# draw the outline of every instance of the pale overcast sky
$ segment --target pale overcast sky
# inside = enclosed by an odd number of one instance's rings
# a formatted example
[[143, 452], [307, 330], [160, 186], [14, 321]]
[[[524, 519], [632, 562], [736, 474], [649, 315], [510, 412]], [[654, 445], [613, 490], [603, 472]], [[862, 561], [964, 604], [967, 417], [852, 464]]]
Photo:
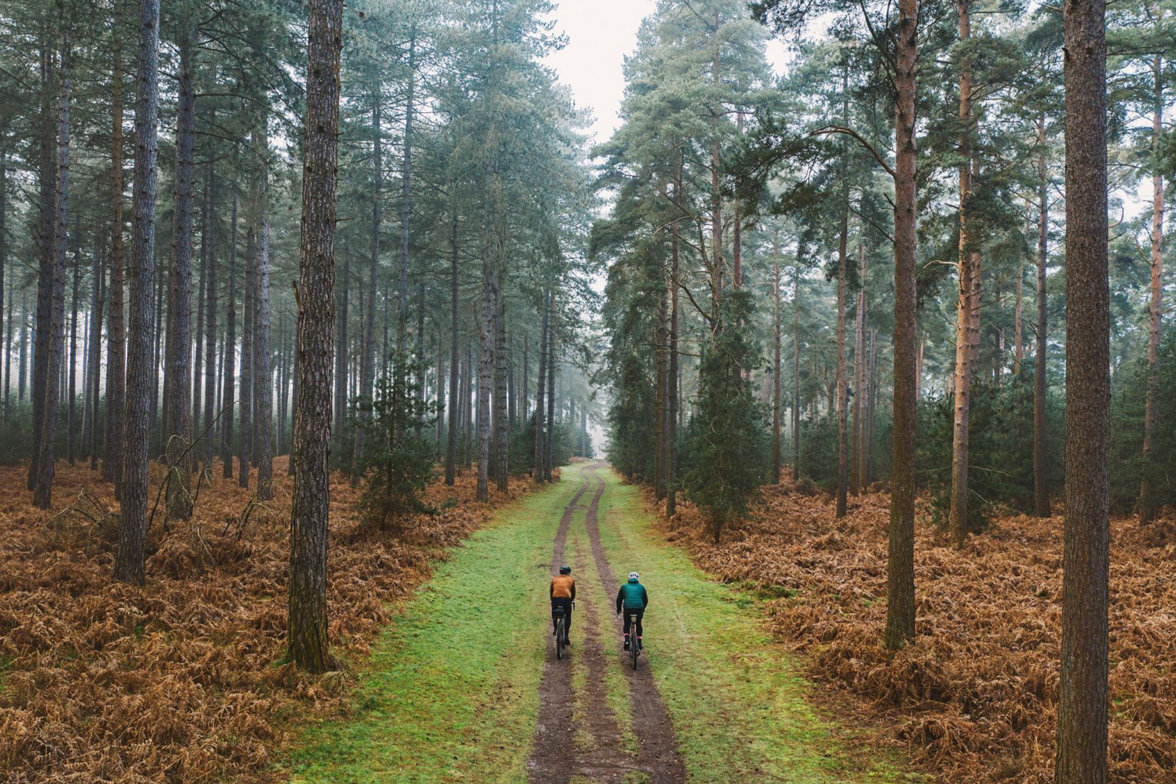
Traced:
[[617, 116], [624, 94], [623, 58], [635, 50], [637, 33], [641, 20], [655, 10], [656, 0], [555, 0], [556, 31], [568, 36], [568, 46], [549, 57], [547, 61], [557, 72], [561, 82], [571, 87], [578, 106], [590, 108], [596, 117], [592, 127], [597, 143], [606, 140], [620, 123]]
[[[592, 128], [596, 143], [605, 141], [619, 125], [618, 113], [624, 93], [623, 59], [635, 51], [637, 33], [641, 21], [655, 10], [657, 0], [554, 0], [556, 31], [565, 35], [568, 40], [567, 47], [547, 57], [547, 63], [557, 71], [560, 81], [572, 89], [577, 105], [591, 109], [595, 118]], [[767, 48], [769, 61], [778, 74], [786, 58], [784, 44], [770, 39]]]

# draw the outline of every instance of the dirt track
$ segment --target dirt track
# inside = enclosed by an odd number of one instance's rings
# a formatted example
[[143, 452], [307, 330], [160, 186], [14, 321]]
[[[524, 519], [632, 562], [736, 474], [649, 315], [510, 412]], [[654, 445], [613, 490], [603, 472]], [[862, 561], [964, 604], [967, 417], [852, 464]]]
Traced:
[[[621, 725], [606, 698], [606, 674], [608, 667], [624, 667], [620, 654], [620, 618], [602, 628], [601, 613], [613, 613], [613, 607], [598, 608], [591, 591], [581, 589], [577, 595], [571, 656], [556, 660], [553, 637], [549, 636], [547, 656], [540, 685], [540, 706], [533, 752], [527, 767], [532, 784], [566, 784], [577, 776], [596, 782], [620, 782], [633, 773], [642, 773], [654, 784], [676, 784], [685, 780], [684, 766], [677, 748], [669, 715], [653, 680], [648, 661], [643, 659], [636, 672], [624, 666], [631, 701], [633, 730], [637, 740], [636, 754], [625, 747]], [[618, 587], [600, 538], [598, 508], [606, 486], [591, 465], [584, 470], [584, 482], [564, 510], [553, 546], [552, 567], [563, 563], [567, 536], [581, 508], [596, 573], [606, 597], [613, 595]], [[573, 667], [583, 667], [586, 675], [581, 681], [583, 711], [574, 711], [577, 694], [573, 684]], [[587, 508], [578, 504], [590, 488], [595, 490]], [[591, 738], [589, 746], [581, 739]]]

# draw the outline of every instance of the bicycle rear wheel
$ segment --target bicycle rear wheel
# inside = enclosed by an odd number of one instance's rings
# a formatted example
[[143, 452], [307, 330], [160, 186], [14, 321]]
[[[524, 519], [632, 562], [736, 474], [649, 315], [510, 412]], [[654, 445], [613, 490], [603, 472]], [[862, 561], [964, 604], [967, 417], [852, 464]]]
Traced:
[[632, 667], [635, 671], [637, 668], [638, 658], [640, 650], [640, 645], [636, 630], [637, 619], [635, 615], [631, 616], [630, 629], [630, 652]]
[[561, 615], [557, 621], [556, 636], [556, 647], [557, 659], [561, 659], [564, 651], [565, 631], [565, 619]]

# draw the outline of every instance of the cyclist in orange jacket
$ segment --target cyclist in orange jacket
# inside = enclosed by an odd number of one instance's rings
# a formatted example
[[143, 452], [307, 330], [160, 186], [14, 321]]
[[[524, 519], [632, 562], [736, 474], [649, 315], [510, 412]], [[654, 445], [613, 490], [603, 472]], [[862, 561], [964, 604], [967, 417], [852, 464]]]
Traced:
[[566, 637], [570, 634], [572, 608], [576, 593], [575, 581], [571, 574], [571, 567], [567, 565], [562, 565], [559, 571], [559, 575], [552, 577], [549, 592], [552, 612], [553, 634], [556, 630], [556, 609], [562, 607], [565, 619], [565, 644], [570, 643]]

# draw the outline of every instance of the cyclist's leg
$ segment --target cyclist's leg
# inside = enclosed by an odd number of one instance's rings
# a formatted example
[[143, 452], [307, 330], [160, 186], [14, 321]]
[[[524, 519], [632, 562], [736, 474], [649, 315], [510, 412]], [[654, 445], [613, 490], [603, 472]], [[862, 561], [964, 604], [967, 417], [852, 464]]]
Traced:
[[644, 608], [636, 611], [636, 633], [639, 639], [643, 633], [643, 627], [642, 623], [644, 611]]

